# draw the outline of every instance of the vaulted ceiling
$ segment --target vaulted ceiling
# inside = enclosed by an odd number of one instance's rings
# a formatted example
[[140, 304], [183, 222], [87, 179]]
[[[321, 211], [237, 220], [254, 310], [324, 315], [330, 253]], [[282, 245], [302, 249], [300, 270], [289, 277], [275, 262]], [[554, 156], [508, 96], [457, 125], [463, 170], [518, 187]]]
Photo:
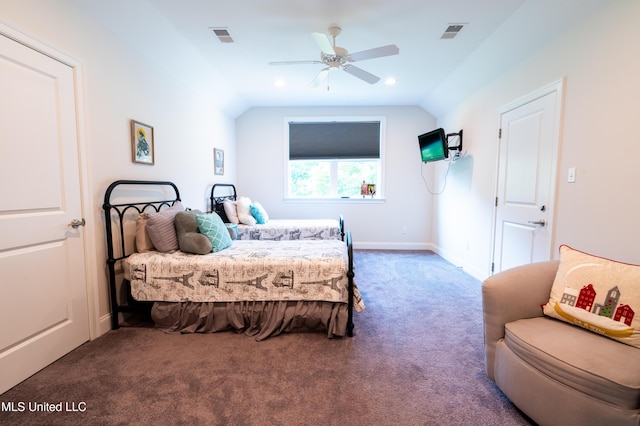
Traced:
[[[99, 0], [77, 0], [75, 4], [91, 13], [115, 33], [150, 54], [162, 56], [166, 43], [167, 32], [153, 36], [156, 26], [151, 23], [162, 20], [172, 29], [172, 38], [179, 37], [221, 76], [238, 102], [246, 107], [259, 106], [414, 105], [419, 105], [437, 115], [459, 96], [490, 79], [507, 66], [529, 55], [578, 20], [605, 4], [606, 0], [396, 0], [139, 0], [123, 3], [119, 11], [116, 3]], [[328, 65], [320, 63], [269, 65], [273, 61], [321, 61], [321, 50], [311, 33], [327, 34], [332, 26], [342, 28], [335, 44], [351, 53], [365, 51], [382, 46], [396, 45], [400, 52], [396, 54], [346, 63], [379, 77], [381, 81], [371, 84], [355, 76], [360, 71], [337, 69], [314, 88], [309, 83]], [[443, 36], [451, 25], [461, 26], [459, 32]], [[390, 78], [396, 81], [395, 85], [384, 84]], [[215, 29], [219, 35], [227, 31], [228, 37], [217, 37]]]

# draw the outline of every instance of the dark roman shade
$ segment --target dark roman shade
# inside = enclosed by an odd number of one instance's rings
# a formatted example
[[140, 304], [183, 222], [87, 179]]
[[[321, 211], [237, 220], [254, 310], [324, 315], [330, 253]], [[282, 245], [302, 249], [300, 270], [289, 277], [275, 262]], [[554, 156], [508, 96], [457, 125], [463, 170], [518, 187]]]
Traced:
[[338, 122], [289, 122], [289, 160], [328, 159], [365, 159], [380, 158], [380, 121]]

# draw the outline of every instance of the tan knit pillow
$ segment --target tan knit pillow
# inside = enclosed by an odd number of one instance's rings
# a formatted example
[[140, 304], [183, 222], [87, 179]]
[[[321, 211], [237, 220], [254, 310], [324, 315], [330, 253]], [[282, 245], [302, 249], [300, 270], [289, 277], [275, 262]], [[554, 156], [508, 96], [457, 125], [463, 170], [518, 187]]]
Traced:
[[139, 214], [136, 220], [136, 231], [135, 240], [136, 250], [138, 253], [142, 253], [150, 251], [156, 251], [146, 229], [148, 217], [148, 212], [144, 212]]

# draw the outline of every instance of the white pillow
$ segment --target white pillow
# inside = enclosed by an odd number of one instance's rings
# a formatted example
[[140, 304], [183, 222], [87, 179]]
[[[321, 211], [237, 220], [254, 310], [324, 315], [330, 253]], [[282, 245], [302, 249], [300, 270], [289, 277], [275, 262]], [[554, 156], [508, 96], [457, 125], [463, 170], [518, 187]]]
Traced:
[[236, 205], [238, 218], [240, 223], [248, 225], [256, 225], [257, 221], [256, 220], [251, 213], [250, 208], [251, 204], [252, 204], [251, 200], [247, 197], [240, 197], [237, 201]]
[[237, 224], [239, 223], [239, 220], [237, 212], [237, 202], [235, 201], [227, 200], [223, 202], [224, 211], [230, 223]]
[[640, 348], [640, 279], [640, 265], [628, 264], [604, 258], [576, 250], [566, 245], [560, 245], [560, 264], [552, 287], [549, 301], [544, 306], [544, 314], [586, 329], [635, 347]]

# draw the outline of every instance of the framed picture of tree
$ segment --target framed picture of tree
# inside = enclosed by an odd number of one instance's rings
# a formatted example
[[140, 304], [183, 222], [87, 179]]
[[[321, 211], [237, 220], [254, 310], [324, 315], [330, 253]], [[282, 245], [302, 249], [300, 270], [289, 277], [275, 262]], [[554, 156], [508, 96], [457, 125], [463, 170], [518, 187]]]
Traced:
[[135, 163], [139, 163], [153, 165], [154, 163], [154, 130], [152, 126], [133, 120], [131, 120], [131, 133], [132, 155], [132, 161]]

